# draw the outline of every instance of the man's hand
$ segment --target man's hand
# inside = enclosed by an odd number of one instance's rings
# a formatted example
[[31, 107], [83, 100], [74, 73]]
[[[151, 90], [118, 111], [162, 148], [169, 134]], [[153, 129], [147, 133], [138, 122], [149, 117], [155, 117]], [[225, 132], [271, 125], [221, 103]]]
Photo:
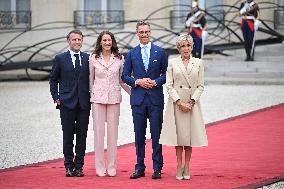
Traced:
[[150, 78], [145, 78], [141, 79], [137, 79], [137, 83], [136, 84], [141, 87], [146, 89], [150, 89], [154, 87], [155, 85], [156, 87], [156, 83], [155, 80], [151, 80]]
[[56, 99], [58, 100], [54, 100], [56, 101], [54, 102], [56, 106], [56, 109], [60, 109], [60, 104], [61, 104], [59, 99]]
[[55, 104], [60, 106], [60, 104], [61, 104], [59, 99], [57, 99], [56, 101], [55, 99]]
[[148, 79], [148, 86], [149, 88], [153, 88], [153, 87], [157, 86], [157, 85], [155, 80], [151, 80], [150, 78], [146, 78]]

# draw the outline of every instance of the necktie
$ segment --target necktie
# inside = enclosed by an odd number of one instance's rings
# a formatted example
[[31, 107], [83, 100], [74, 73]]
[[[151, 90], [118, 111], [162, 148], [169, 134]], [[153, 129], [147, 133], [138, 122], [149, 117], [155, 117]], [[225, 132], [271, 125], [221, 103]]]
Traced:
[[80, 71], [80, 65], [79, 54], [74, 54], [75, 58], [76, 58], [75, 61], [75, 70], [78, 74]]
[[148, 47], [146, 45], [142, 47], [143, 49], [142, 57], [145, 69], [147, 71], [149, 63], [149, 58], [147, 50]]

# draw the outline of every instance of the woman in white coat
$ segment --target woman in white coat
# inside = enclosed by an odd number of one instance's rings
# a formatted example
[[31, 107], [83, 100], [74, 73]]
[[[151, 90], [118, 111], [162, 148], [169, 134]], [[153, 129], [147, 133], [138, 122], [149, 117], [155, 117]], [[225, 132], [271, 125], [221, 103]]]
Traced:
[[[177, 38], [176, 45], [181, 56], [169, 60], [166, 76], [166, 86], [169, 97], [164, 117], [163, 125], [160, 138], [160, 143], [166, 145], [175, 146], [177, 159], [176, 179], [179, 180], [185, 179], [186, 180], [190, 179], [190, 175], [189, 164], [193, 147], [207, 146], [208, 144], [207, 137], [201, 111], [199, 99], [204, 89], [204, 68], [202, 60], [191, 56], [191, 54], [193, 47], [193, 38], [189, 35], [181, 35]], [[182, 164], [182, 157], [183, 149], [185, 152], [185, 161], [183, 166]]]

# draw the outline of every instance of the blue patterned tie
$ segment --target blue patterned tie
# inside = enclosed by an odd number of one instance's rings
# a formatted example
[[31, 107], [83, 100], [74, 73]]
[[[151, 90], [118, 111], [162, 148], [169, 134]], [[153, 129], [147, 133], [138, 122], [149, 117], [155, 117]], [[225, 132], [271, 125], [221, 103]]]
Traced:
[[146, 72], [148, 70], [149, 60], [149, 58], [147, 50], [148, 47], [145, 45], [145, 46], [141, 48], [143, 48], [143, 52], [142, 57], [144, 65]]

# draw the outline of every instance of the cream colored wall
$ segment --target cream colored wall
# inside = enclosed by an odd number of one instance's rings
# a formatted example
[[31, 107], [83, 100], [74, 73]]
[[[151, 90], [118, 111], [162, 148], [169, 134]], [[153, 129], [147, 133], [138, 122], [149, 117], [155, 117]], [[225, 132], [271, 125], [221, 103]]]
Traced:
[[[73, 22], [73, 11], [81, 9], [82, 0], [31, 0], [32, 22], [32, 27], [43, 23], [57, 21], [68, 21]], [[125, 20], [127, 21], [129, 20], [144, 19], [151, 13], [162, 7], [174, 4], [175, 0], [124, 0]], [[30, 31], [24, 34], [18, 39], [13, 42], [9, 47], [18, 46], [28, 46], [44, 40], [46, 40], [58, 37], [65, 37], [68, 32], [73, 28], [73, 24], [64, 24], [70, 28], [53, 30], [41, 31]], [[1, 38], [0, 43], [0, 48], [15, 36], [20, 33], [12, 32], [10, 33], [0, 34]], [[169, 16], [169, 11], [173, 9], [173, 7], [159, 11], [151, 17], [151, 19], [163, 18]], [[261, 18], [269, 20], [273, 20], [273, 14], [268, 10], [261, 10]], [[157, 20], [149, 20], [153, 23], [162, 25], [169, 29], [169, 23], [168, 19], [163, 20], [159, 19]], [[63, 47], [67, 45], [65, 38], [63, 38], [61, 44], [52, 46], [52, 48], [54, 51], [62, 49]], [[135, 27], [136, 23], [131, 24], [126, 24], [124, 30], [129, 31], [135, 31]], [[157, 31], [153, 31], [157, 26], [152, 25], [152, 36], [159, 36], [163, 33]], [[85, 38], [84, 40], [88, 42], [88, 44], [92, 44], [97, 40], [92, 38]], [[233, 5], [236, 0], [232, 1], [230, 0], [224, 0], [224, 4]], [[51, 25], [46, 26], [48, 27], [55, 27], [62, 26], [62, 24], [55, 24]], [[268, 0], [266, 0], [256, 0], [256, 2], [264, 2]], [[133, 43], [138, 44], [137, 36]], [[277, 3], [277, 0], [269, 0], [271, 2]], [[86, 30], [82, 29], [83, 33], [87, 34]], [[235, 19], [240, 22], [241, 18]], [[231, 13], [231, 17], [235, 16]], [[38, 46], [41, 47], [45, 44]], [[238, 7], [240, 3], [236, 5]], [[38, 48], [34, 48], [33, 51]], [[0, 59], [1, 62], [1, 56]]]
[[[32, 23], [31, 27], [34, 27], [44, 23], [52, 22], [57, 21], [68, 21], [72, 23], [68, 24], [51, 24], [39, 27], [36, 27], [34, 31], [29, 31], [20, 35], [20, 37], [13, 41], [9, 46], [11, 48], [19, 46], [24, 46], [22, 47], [33, 45], [42, 41], [47, 40], [58, 37], [64, 37], [63, 43], [57, 45], [53, 45], [51, 49], [43, 51], [39, 51], [45, 54], [52, 53], [52, 50], [56, 51], [62, 49], [67, 43], [65, 37], [68, 32], [73, 28], [73, 11], [78, 9], [79, 5], [77, 1], [71, 0], [31, 0], [31, 10], [32, 14], [31, 23]], [[10, 40], [21, 33], [21, 32], [14, 32], [2, 34], [1, 33], [0, 48]], [[21, 55], [22, 56], [17, 56], [17, 59], [13, 59], [16, 61], [25, 60], [33, 54], [28, 52]], [[48, 27], [57, 27], [65, 25], [70, 27], [66, 29], [50, 30], [39, 30]], [[47, 43], [36, 46], [30, 49], [30, 51], [35, 52], [40, 48], [46, 45]]]
[[31, 0], [32, 21], [32, 26], [33, 26], [44, 23], [44, 22], [63, 21], [69, 21], [73, 22], [73, 11], [77, 9], [78, 6], [79, 8], [78, 1], [68, 0]]
[[[140, 20], [144, 19], [149, 15], [155, 11], [160, 8], [168, 5], [173, 4], [174, 0], [124, 0], [123, 3], [124, 3], [125, 17], [126, 20]], [[157, 12], [157, 14], [154, 14], [152, 18], [159, 18], [168, 17], [169, 13], [168, 9], [165, 9], [165, 10]], [[154, 22], [158, 24], [165, 25], [163, 26], [169, 27], [169, 25], [168, 20], [157, 20], [151, 21], [150, 19], [150, 22]], [[124, 27], [131, 29], [129, 28], [134, 28], [135, 31], [135, 25], [137, 24], [133, 23], [135, 24], [130, 24]]]
[[[170, 24], [169, 19], [160, 19], [169, 17], [169, 12], [174, 8], [172, 7], [166, 8], [159, 11], [156, 11], [159, 9], [169, 5], [173, 5], [175, 1], [173, 0], [124, 0], [125, 19], [126, 21], [133, 20], [142, 20], [149, 16], [151, 14], [153, 15], [149, 17], [148, 23], [149, 21], [151, 25], [151, 31], [152, 29], [151, 35], [155, 38], [159, 37], [165, 33], [163, 32], [158, 31], [155, 29], [161, 29], [160, 27], [156, 26], [155, 25], [155, 24], [160, 25], [163, 27], [170, 28]], [[136, 30], [136, 22], [129, 24], [125, 24], [125, 30], [135, 32]], [[139, 43], [137, 36], [136, 36], [135, 40], [133, 40], [131, 45], [135, 45]]]

